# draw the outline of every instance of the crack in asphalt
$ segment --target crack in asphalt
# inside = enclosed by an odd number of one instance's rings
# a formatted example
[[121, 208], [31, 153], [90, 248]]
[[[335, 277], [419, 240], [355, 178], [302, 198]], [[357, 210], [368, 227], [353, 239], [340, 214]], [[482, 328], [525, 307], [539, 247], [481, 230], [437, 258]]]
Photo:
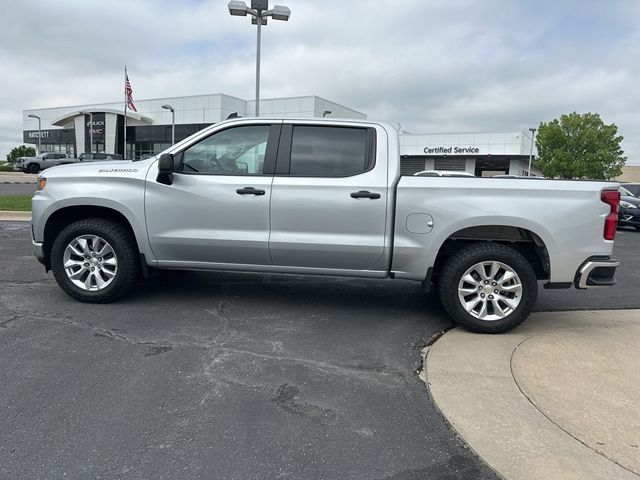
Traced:
[[181, 347], [201, 348], [208, 350], [215, 350], [241, 356], [248, 356], [263, 360], [295, 363], [320, 370], [326, 373], [332, 373], [350, 377], [355, 377], [363, 381], [369, 381], [391, 383], [401, 386], [412, 379], [412, 374], [401, 369], [388, 367], [382, 364], [337, 364], [321, 360], [317, 360], [292, 356], [263, 353], [227, 346], [216, 341], [221, 337], [227, 337], [229, 320], [219, 313], [229, 304], [224, 298], [215, 308], [206, 310], [209, 313], [217, 315], [223, 322], [222, 326], [218, 329], [218, 334], [205, 340], [191, 335], [186, 335], [189, 341], [151, 340], [143, 340], [125, 335], [112, 330], [100, 327], [88, 322], [81, 322], [71, 319], [68, 315], [46, 314], [31, 314], [21, 313], [7, 309], [13, 316], [6, 323], [12, 322], [18, 319], [30, 318], [36, 320], [54, 321], [85, 330], [94, 332], [94, 337], [127, 342], [132, 345], [145, 347], [148, 351], [142, 356], [147, 357], [159, 355]]
[[481, 477], [481, 472], [477, 466], [469, 458], [457, 454], [450, 457], [444, 461], [435, 463], [425, 468], [411, 469], [403, 470], [377, 480], [421, 480], [425, 479], [434, 480], [445, 480], [476, 479]]
[[291, 385], [285, 383], [277, 388], [275, 395], [272, 400], [280, 408], [286, 412], [295, 416], [308, 418], [315, 421], [327, 421], [335, 420], [336, 414], [333, 410], [322, 408], [318, 406], [298, 400], [300, 391], [299, 389]]
[[22, 316], [22, 315], [17, 314], [10, 318], [1, 322], [0, 323], [0, 328], [7, 328], [8, 325], [13, 322], [23, 317]]
[[4, 287], [38, 287], [46, 285], [51, 285], [54, 281], [50, 279], [40, 279], [38, 280], [27, 281], [25, 280], [0, 280], [0, 284]]

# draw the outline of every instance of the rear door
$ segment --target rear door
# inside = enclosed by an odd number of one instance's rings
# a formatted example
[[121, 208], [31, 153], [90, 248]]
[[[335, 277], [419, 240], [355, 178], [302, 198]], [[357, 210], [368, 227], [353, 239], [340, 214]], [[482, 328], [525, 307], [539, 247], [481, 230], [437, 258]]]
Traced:
[[386, 160], [386, 139], [384, 152], [377, 152], [377, 131], [373, 127], [344, 124], [285, 124], [282, 131], [275, 176], [272, 185], [271, 212], [271, 232], [269, 242], [269, 250], [274, 265], [320, 269], [359, 270], [384, 270], [385, 229], [388, 195]]

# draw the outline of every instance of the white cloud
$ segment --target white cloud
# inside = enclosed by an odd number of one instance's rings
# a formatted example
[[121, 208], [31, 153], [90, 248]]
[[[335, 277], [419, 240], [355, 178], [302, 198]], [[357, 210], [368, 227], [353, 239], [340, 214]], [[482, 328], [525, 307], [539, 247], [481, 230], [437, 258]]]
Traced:
[[[593, 2], [542, 0], [533, 4], [503, 0], [472, 1], [378, 0], [277, 0], [293, 10], [289, 23], [271, 21], [263, 34], [262, 95], [266, 97], [316, 94], [368, 113], [370, 117], [400, 122], [406, 130], [417, 132], [467, 131], [509, 131], [523, 129], [572, 111], [600, 113], [606, 122], [615, 122], [625, 139], [623, 145], [630, 162], [640, 163], [640, 101], [636, 86], [640, 73], [640, 2], [619, 1]], [[22, 109], [115, 100], [122, 96], [122, 66], [128, 64], [136, 98], [205, 93], [224, 93], [250, 99], [254, 94], [255, 30], [246, 18], [228, 16], [225, 0], [171, 2], [118, 0], [100, 4], [77, 0], [53, 2], [12, 2], [4, 7], [0, 44], [0, 155], [21, 142]]]

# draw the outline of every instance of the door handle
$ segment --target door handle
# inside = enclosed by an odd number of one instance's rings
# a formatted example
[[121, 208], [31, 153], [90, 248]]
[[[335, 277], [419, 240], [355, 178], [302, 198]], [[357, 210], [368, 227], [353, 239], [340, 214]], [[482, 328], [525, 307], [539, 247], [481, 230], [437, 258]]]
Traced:
[[247, 195], [247, 194], [259, 196], [265, 195], [265, 190], [257, 189], [253, 187], [245, 187], [236, 190], [236, 193], [242, 195]]
[[364, 190], [362, 190], [357, 192], [353, 192], [349, 195], [353, 198], [363, 198], [378, 199], [382, 196], [379, 193], [371, 192]]

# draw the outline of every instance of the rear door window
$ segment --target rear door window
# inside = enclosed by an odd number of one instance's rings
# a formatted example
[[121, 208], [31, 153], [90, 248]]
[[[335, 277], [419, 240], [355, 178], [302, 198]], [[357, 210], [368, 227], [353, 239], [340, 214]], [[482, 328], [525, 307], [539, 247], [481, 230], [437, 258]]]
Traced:
[[375, 134], [372, 129], [352, 127], [313, 126], [295, 125], [292, 132], [289, 175], [294, 176], [307, 176], [336, 177], [351, 176], [370, 170], [373, 166]]

